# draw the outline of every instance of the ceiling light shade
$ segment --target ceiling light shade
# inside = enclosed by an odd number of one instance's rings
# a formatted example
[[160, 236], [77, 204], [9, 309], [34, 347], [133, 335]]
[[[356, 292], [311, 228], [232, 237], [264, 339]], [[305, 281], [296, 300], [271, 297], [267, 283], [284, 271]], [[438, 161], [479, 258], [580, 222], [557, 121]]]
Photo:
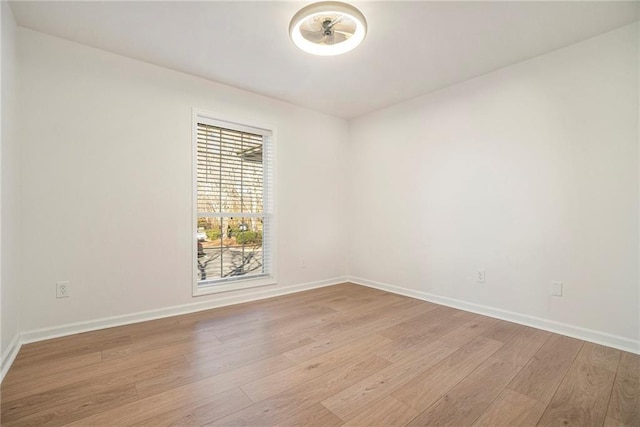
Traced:
[[346, 3], [330, 1], [311, 4], [305, 7], [293, 16], [289, 29], [290, 36], [295, 45], [304, 51], [315, 55], [328, 56], [343, 54], [355, 48], [365, 39], [367, 24], [363, 14], [356, 8]]

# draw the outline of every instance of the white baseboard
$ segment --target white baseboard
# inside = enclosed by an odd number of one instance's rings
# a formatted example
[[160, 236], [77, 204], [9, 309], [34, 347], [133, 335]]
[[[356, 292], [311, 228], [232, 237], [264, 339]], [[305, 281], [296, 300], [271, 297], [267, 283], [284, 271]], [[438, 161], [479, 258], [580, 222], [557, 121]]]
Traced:
[[347, 282], [349, 278], [345, 276], [273, 289], [260, 288], [259, 290], [239, 296], [230, 296], [153, 310], [80, 322], [68, 324], [47, 328], [24, 331], [15, 336], [2, 358], [0, 384], [15, 359], [22, 344], [26, 344], [49, 339], [102, 329], [185, 314], [216, 308], [264, 299]]
[[522, 314], [505, 310], [423, 292], [356, 277], [349, 277], [349, 282], [386, 291], [459, 309], [495, 318], [536, 328], [571, 337], [599, 344], [640, 355], [640, 341], [635, 340], [602, 332], [542, 318]]
[[22, 345], [19, 333], [16, 333], [14, 337], [11, 341], [9, 345], [5, 350], [1, 356], [0, 377], [0, 384], [4, 378], [10, 367], [14, 361]]
[[96, 330], [168, 317], [269, 298], [342, 283], [349, 282], [447, 306], [516, 323], [596, 343], [634, 353], [640, 354], [640, 342], [626, 338], [563, 323], [486, 306], [391, 285], [361, 278], [344, 276], [325, 280], [301, 284], [275, 289], [261, 289], [251, 293], [238, 296], [233, 296], [153, 310], [93, 320], [22, 332], [14, 337], [9, 346], [2, 355], [0, 378], [1, 383], [23, 344]]
[[118, 326], [196, 312], [216, 308], [274, 297], [337, 284], [347, 282], [348, 278], [344, 276], [325, 280], [272, 289], [261, 288], [253, 292], [237, 296], [230, 296], [153, 310], [75, 323], [46, 328], [21, 332], [21, 343], [25, 344], [70, 335]]

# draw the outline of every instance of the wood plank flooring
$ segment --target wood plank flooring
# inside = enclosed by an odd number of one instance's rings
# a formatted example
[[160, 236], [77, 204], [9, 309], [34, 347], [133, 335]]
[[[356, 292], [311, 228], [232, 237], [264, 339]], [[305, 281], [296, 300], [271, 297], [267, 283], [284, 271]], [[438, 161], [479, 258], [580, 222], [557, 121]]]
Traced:
[[23, 346], [1, 386], [1, 425], [6, 426], [127, 426], [131, 425], [294, 426], [420, 426], [439, 425], [462, 426], [640, 426], [640, 356], [527, 327], [347, 283], [271, 299], [60, 338]]

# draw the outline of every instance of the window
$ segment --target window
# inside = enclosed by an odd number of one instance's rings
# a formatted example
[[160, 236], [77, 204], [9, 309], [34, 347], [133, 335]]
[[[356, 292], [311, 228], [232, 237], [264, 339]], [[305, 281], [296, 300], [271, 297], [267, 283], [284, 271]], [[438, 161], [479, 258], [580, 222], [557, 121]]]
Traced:
[[271, 131], [208, 118], [202, 114], [195, 114], [194, 132], [196, 212], [195, 230], [195, 281], [194, 294], [217, 292], [273, 283], [271, 239], [272, 234], [271, 195]]

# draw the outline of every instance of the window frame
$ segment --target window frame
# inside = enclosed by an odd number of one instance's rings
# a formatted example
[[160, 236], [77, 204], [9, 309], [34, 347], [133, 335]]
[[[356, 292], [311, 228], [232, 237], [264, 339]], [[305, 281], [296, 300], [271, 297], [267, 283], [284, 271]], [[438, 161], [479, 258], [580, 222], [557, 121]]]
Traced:
[[[192, 216], [191, 230], [192, 234], [191, 244], [192, 250], [192, 296], [200, 296], [277, 284], [276, 273], [277, 268], [276, 239], [277, 224], [275, 211], [276, 207], [275, 199], [276, 131], [274, 127], [261, 124], [256, 120], [250, 119], [246, 120], [230, 119], [219, 114], [209, 112], [201, 109], [193, 108], [192, 113]], [[262, 275], [245, 278], [239, 278], [215, 284], [201, 285], [198, 280], [197, 265], [198, 260], [197, 256], [198, 208], [197, 203], [198, 199], [197, 178], [198, 147], [197, 143], [198, 123], [252, 133], [258, 133], [270, 136], [269, 140], [271, 153], [271, 164], [264, 168], [266, 176], [264, 182], [264, 195], [269, 194], [263, 204], [263, 216], [268, 217], [269, 232], [265, 234], [268, 239], [269, 259], [268, 264], [271, 270]], [[245, 123], [254, 123], [249, 126]]]

